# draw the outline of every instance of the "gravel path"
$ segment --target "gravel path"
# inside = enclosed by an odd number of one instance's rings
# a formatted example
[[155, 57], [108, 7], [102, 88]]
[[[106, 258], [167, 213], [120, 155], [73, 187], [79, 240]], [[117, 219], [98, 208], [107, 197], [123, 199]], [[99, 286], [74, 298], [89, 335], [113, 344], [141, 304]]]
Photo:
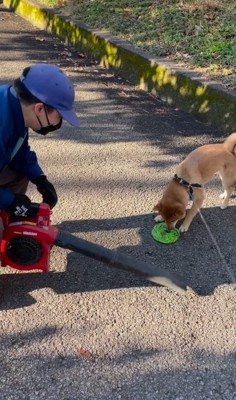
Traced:
[[[226, 211], [220, 210], [218, 196], [220, 192], [219, 179], [215, 179], [208, 185], [206, 202], [202, 213], [217, 242], [218, 250], [210, 237], [200, 216], [196, 217], [189, 232], [170, 247], [153, 242], [150, 233], [154, 223], [150, 213], [165, 184], [172, 177], [175, 166], [190, 150], [203, 143], [222, 141], [226, 133], [214, 131], [187, 115], [171, 108], [139, 91], [77, 52], [67, 48], [58, 40], [33, 27], [20, 18], [0, 7], [0, 84], [12, 81], [29, 64], [41, 61], [57, 63], [69, 74], [76, 86], [76, 107], [81, 119], [81, 129], [74, 129], [66, 124], [61, 131], [49, 135], [46, 139], [31, 133], [31, 142], [47, 175], [57, 188], [60, 201], [53, 214], [53, 224], [78, 236], [111, 248], [117, 248], [125, 253], [184, 275], [190, 288], [184, 297], [166, 288], [154, 286], [130, 274], [116, 270], [75, 253], [54, 248], [51, 255], [51, 273], [17, 273], [10, 269], [2, 270], [0, 278], [0, 297], [1, 319], [0, 377], [1, 399], [13, 400], [112, 400], [121, 399], [144, 400], [236, 400], [236, 326], [235, 283], [232, 282], [236, 273], [235, 222], [235, 198]], [[29, 192], [33, 200], [40, 201], [32, 186]]]

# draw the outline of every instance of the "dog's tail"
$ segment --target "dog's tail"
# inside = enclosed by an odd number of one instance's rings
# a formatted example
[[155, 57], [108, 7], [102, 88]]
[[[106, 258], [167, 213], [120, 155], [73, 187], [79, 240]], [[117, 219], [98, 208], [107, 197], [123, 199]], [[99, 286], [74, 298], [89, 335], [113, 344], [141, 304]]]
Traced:
[[236, 132], [228, 136], [224, 142], [224, 146], [225, 150], [229, 151], [230, 152], [236, 156]]

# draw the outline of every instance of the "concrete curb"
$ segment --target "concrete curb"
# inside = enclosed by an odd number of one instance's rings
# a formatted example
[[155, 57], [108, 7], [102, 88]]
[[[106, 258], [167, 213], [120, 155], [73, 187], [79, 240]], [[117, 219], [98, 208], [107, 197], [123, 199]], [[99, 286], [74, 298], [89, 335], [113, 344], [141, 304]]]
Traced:
[[141, 51], [125, 42], [118, 39], [105, 32], [101, 32], [90, 28], [81, 22], [76, 20], [69, 19], [59, 12], [52, 9], [46, 8], [30, 0], [3, 0], [3, 4], [36, 26], [58, 36], [67, 43], [72, 45], [97, 60], [106, 67], [114, 69], [124, 78], [137, 85], [142, 89], [150, 92], [157, 97], [171, 105], [180, 109], [194, 114], [201, 120], [216, 128], [221, 129], [226, 132], [236, 131], [236, 93], [226, 89], [220, 84], [213, 82], [206, 82], [203, 78], [191, 71], [187, 71], [176, 67], [174, 63], [162, 58], [155, 57], [148, 53]]

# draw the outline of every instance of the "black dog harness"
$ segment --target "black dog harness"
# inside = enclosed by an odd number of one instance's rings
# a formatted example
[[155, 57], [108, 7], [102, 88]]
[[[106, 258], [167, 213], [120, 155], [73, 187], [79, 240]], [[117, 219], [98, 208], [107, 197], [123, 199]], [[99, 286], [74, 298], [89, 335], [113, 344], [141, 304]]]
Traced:
[[202, 185], [197, 183], [190, 183], [185, 180], [177, 175], [178, 174], [175, 174], [173, 179], [181, 185], [186, 187], [189, 195], [190, 200], [193, 200], [193, 188], [202, 188]]

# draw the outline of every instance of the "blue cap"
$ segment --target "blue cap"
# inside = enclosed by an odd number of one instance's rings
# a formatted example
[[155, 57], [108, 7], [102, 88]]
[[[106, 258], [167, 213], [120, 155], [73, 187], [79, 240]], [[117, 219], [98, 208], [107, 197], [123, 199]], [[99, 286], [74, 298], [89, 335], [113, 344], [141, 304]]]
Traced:
[[73, 126], [79, 126], [80, 122], [73, 108], [75, 94], [73, 86], [70, 80], [56, 65], [48, 64], [36, 64], [31, 66], [25, 78], [22, 74], [20, 78], [22, 82], [30, 92], [34, 96], [43, 103], [57, 110], [63, 118]]

